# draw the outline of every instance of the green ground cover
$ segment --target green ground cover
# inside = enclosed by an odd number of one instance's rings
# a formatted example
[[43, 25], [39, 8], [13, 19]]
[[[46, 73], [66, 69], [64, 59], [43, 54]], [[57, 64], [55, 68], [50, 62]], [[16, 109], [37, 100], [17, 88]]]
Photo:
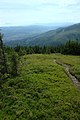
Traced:
[[[1, 85], [0, 90], [0, 120], [80, 120], [80, 90], [79, 92], [76, 86], [75, 86], [66, 74], [65, 75], [64, 68], [61, 66], [56, 64], [54, 61], [55, 58], [72, 65], [73, 67], [78, 66], [80, 65], [80, 61], [79, 63], [80, 57], [78, 56], [67, 56], [55, 54], [45, 55], [33, 54], [35, 55], [26, 55], [21, 58], [19, 69], [20, 71], [20, 75], [14, 78], [10, 78], [8, 79]], [[74, 73], [78, 70], [74, 69], [75, 71]]]
[[57, 59], [63, 63], [65, 63], [71, 65], [71, 67], [70, 71], [73, 75], [77, 77], [80, 82], [80, 56], [76, 56], [66, 55], [57, 54], [59, 55], [56, 54], [56, 59]]

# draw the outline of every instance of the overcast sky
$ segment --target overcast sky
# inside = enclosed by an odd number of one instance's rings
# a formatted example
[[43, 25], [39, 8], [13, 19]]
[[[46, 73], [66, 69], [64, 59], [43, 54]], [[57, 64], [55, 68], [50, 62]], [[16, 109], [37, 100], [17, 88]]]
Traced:
[[80, 22], [80, 0], [0, 0], [0, 26], [21, 25], [28, 25], [44, 23], [68, 23], [66, 22], [76, 23]]

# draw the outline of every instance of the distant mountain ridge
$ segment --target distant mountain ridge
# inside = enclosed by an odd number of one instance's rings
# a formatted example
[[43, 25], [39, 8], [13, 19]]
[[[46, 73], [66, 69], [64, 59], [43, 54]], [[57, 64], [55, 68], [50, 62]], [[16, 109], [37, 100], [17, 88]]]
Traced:
[[58, 28], [58, 26], [46, 26], [36, 25], [33, 25], [29, 26], [20, 26], [6, 27], [1, 27], [0, 30], [3, 35], [4, 33], [4, 42], [16, 40], [20, 40], [31, 37], [35, 36], [48, 31], [54, 29]]
[[37, 45], [41, 46], [46, 45], [48, 46], [53, 45], [57, 45], [64, 44], [66, 41], [71, 40], [76, 40], [76, 38], [79, 42], [80, 40], [80, 23], [72, 25], [71, 25], [67, 27], [61, 27], [55, 30], [51, 30], [44, 33], [38, 34], [34, 35], [36, 36], [31, 36], [30, 38], [30, 36], [26, 38], [19, 40], [17, 40], [5, 42], [5, 44], [12, 46], [20, 45], [24, 46], [25, 45], [32, 46]]

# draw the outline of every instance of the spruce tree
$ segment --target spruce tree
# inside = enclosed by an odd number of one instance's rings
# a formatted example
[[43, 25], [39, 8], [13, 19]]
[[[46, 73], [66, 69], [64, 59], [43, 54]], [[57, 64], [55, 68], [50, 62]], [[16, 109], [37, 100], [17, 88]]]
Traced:
[[3, 41], [2, 40], [3, 36], [0, 32], [0, 79], [4, 79], [5, 77], [4, 76], [7, 72], [6, 57], [5, 56], [4, 50]]

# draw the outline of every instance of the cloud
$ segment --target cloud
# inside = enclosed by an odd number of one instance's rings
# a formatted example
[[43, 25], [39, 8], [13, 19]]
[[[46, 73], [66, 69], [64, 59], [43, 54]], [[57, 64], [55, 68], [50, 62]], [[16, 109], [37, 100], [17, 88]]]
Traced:
[[70, 21], [68, 22], [73, 21], [74, 23], [74, 19], [76, 21], [80, 21], [80, 0], [0, 0], [0, 20], [1, 24], [7, 23], [20, 24], [25, 24], [36, 23], [55, 22], [55, 21], [59, 22]]
[[77, 5], [79, 4], [79, 0], [60, 0], [59, 3], [59, 5], [64, 7]]
[[77, 6], [78, 5], [79, 6], [80, 5], [80, 1], [78, 0], [2, 0], [4, 1], [0, 0], [0, 9], [37, 9], [35, 8], [39, 9], [37, 8], [41, 9], [40, 8], [42, 9], [44, 7], [49, 7], [53, 6], [54, 7], [53, 10], [56, 6], [57, 8], [60, 7], [61, 8], [62, 7]]

